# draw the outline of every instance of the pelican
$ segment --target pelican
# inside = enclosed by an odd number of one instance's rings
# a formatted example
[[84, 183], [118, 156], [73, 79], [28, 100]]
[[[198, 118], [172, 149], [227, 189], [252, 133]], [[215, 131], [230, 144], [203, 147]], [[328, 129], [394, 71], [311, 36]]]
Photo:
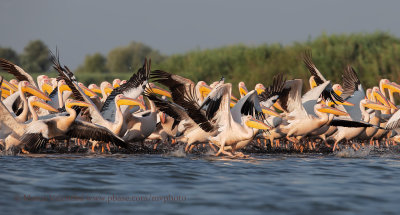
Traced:
[[333, 115], [345, 115], [348, 114], [335, 108], [328, 107], [324, 104], [319, 104], [318, 99], [331, 82], [327, 81], [323, 83], [307, 92], [302, 98], [301, 94], [302, 84], [302, 79], [297, 79], [286, 82], [286, 87], [291, 90], [281, 99], [282, 107], [288, 112], [287, 119], [289, 124], [280, 126], [280, 130], [289, 138], [293, 136], [297, 138], [298, 140], [325, 125], [329, 124], [333, 119]]
[[114, 79], [112, 85], [113, 88], [116, 88], [120, 86], [121, 82], [121, 80], [119, 79]]
[[[342, 97], [347, 101], [355, 105], [353, 106], [342, 106], [350, 116], [345, 117], [340, 118], [348, 123], [369, 123], [370, 119], [370, 115], [366, 112], [365, 108], [370, 108], [376, 110], [381, 110], [385, 108], [381, 105], [374, 103], [367, 99], [365, 99], [366, 95], [359, 79], [355, 71], [351, 66], [347, 66], [343, 74], [343, 90]], [[339, 127], [335, 134], [330, 137], [335, 140], [333, 151], [336, 149], [339, 142], [344, 139], [347, 141], [352, 139], [358, 136], [365, 130], [365, 126], [357, 126], [351, 128], [343, 127]], [[380, 98], [381, 98], [381, 94], [375, 94]]]
[[[241, 140], [235, 143], [231, 144], [231, 149], [234, 154], [236, 150], [241, 149], [248, 145], [253, 139], [260, 129], [272, 129], [268, 121], [260, 122], [253, 117], [257, 118], [263, 115], [260, 113], [256, 113], [260, 111], [262, 105], [259, 104], [263, 103], [266, 107], [262, 108], [262, 112], [265, 114], [265, 109], [273, 105], [277, 100], [282, 92], [284, 88], [285, 82], [282, 75], [278, 75], [273, 77], [273, 84], [267, 88], [266, 88], [261, 84], [256, 85], [255, 90], [249, 92], [237, 102], [235, 106], [231, 110], [231, 114], [233, 119], [236, 123], [243, 124], [244, 129], [248, 130], [252, 129], [253, 134], [250, 138], [242, 136]], [[277, 114], [273, 116], [272, 121], [274, 121], [274, 117], [280, 116]], [[243, 156], [243, 154], [239, 154], [239, 156]]]
[[[207, 106], [207, 118], [211, 121], [215, 121], [218, 129], [218, 134], [214, 136], [210, 136], [209, 139], [215, 145], [219, 146], [219, 149], [215, 156], [222, 154], [230, 156], [243, 156], [243, 153], [236, 153], [236, 150], [243, 147], [257, 134], [259, 129], [266, 130], [272, 128], [263, 122], [256, 119], [253, 117], [259, 117], [263, 115], [260, 105], [259, 105], [256, 91], [251, 91], [237, 103], [231, 113], [230, 106], [230, 100], [232, 87], [230, 83], [224, 84], [225, 83], [220, 83], [212, 90], [205, 100], [202, 106]], [[230, 146], [232, 152], [226, 151], [225, 146]], [[252, 99], [254, 99], [250, 106], [245, 103], [249, 104]]]
[[125, 148], [130, 148], [129, 144], [125, 143], [122, 139], [113, 134], [111, 131], [104, 127], [90, 123], [78, 120], [76, 120], [77, 115], [76, 111], [72, 107], [74, 106], [87, 107], [91, 105], [85, 102], [68, 99], [64, 107], [69, 114], [69, 116], [59, 116], [51, 119], [34, 121], [27, 126], [26, 130], [20, 139], [21, 143], [25, 145], [25, 149], [30, 152], [34, 152], [43, 147], [48, 140], [52, 138], [76, 138], [100, 141], [108, 142], [112, 142], [116, 145]]
[[[2, 123], [2, 127], [0, 135], [0, 139], [5, 139], [6, 146], [6, 150], [20, 142], [17, 139], [20, 138], [25, 130], [28, 124], [25, 124], [17, 121], [14, 114], [8, 110], [4, 104], [0, 100], [0, 123]], [[39, 99], [39, 98], [35, 96], [31, 96], [27, 101], [29, 109], [33, 117], [33, 121], [38, 120], [38, 117], [33, 107], [35, 106], [46, 109], [50, 111], [57, 112], [57, 110], [53, 108]], [[0, 77], [0, 82], [2, 82], [2, 77]]]
[[[135, 73], [131, 77], [127, 82], [119, 87], [114, 89], [105, 101], [100, 111], [102, 116], [107, 120], [113, 122], [115, 121], [115, 115], [116, 111], [114, 103], [114, 99], [118, 94], [122, 94], [126, 97], [135, 99], [142, 94], [148, 82], [150, 71], [151, 60], [147, 61], [146, 58], [142, 67]], [[121, 110], [124, 115], [127, 109], [127, 106], [122, 106]]]
[[91, 84], [88, 86], [88, 90], [89, 89], [96, 93], [101, 94], [102, 94], [102, 92], [100, 88], [95, 84]]
[[[310, 85], [314, 86], [318, 86], [324, 83], [328, 82], [320, 72], [315, 65], [312, 60], [312, 57], [311, 52], [305, 52], [303, 56], [303, 61], [312, 76], [314, 76], [312, 82], [314, 82], [314, 83]], [[331, 83], [328, 83], [324, 89], [324, 90], [321, 95], [325, 100], [336, 101], [344, 103], [344, 105], [350, 105], [351, 107], [351, 104], [347, 104], [343, 99], [343, 98], [336, 94]]]
[[[14, 94], [6, 98], [6, 99], [2, 101], [9, 111], [15, 113], [15, 115], [19, 115], [15, 119], [19, 122], [25, 122], [28, 118], [28, 103], [27, 98], [25, 94], [27, 92], [40, 98], [41, 99], [48, 101], [51, 99], [45, 95], [45, 94], [35, 87], [34, 87], [27, 81], [20, 81], [18, 85], [18, 93], [14, 93]], [[18, 101], [22, 101], [22, 110], [17, 110]]]
[[104, 103], [109, 95], [110, 95], [113, 90], [113, 88], [111, 84], [112, 83], [106, 82], [108, 81], [104, 81], [100, 84], [100, 88], [102, 95], [101, 102]]

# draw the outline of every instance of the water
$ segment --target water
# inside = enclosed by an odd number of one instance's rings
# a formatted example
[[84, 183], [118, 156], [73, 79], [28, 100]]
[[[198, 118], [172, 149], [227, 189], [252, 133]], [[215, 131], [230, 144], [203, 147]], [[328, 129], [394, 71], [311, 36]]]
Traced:
[[252, 154], [253, 159], [234, 160], [206, 155], [186, 155], [180, 152], [163, 155], [115, 155], [65, 154], [17, 156], [0, 156], [0, 214], [102, 214], [135, 212], [139, 214], [197, 214], [217, 214], [221, 212], [232, 214], [364, 214], [398, 214], [400, 207], [400, 154], [396, 152], [371, 152], [367, 150], [355, 153], [350, 150], [333, 155], [312, 154], [302, 155], [268, 154]]

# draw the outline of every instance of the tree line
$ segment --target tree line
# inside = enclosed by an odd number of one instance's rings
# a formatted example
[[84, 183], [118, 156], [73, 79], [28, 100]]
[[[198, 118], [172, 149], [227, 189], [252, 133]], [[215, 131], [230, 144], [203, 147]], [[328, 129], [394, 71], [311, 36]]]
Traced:
[[[364, 86], [370, 87], [378, 84], [379, 79], [384, 78], [397, 82], [400, 77], [400, 39], [386, 32], [337, 34], [328, 35], [324, 33], [316, 38], [303, 42], [296, 42], [286, 45], [277, 43], [252, 46], [238, 44], [211, 49], [195, 50], [183, 54], [165, 55], [145, 44], [133, 41], [126, 46], [118, 47], [112, 50], [105, 56], [100, 53], [96, 53], [86, 56], [81, 65], [74, 72], [81, 82], [88, 83], [93, 82], [98, 83], [104, 80], [112, 81], [113, 78], [127, 79], [141, 64], [145, 57], [152, 59], [152, 69], [160, 69], [187, 77], [195, 81], [203, 80], [209, 83], [220, 79], [223, 75], [226, 81], [233, 83], [235, 87], [239, 81], [244, 81], [250, 90], [256, 83], [271, 84], [273, 74], [283, 73], [287, 79], [300, 78], [307, 81], [309, 74], [301, 59], [301, 55], [307, 50], [312, 51], [313, 61], [324, 76], [335, 83], [342, 83], [341, 76], [342, 72], [347, 65], [353, 66], [357, 72]], [[21, 66], [30, 73], [38, 74], [51, 71], [51, 64], [49, 60], [49, 51], [46, 45], [39, 40], [29, 42], [21, 54], [18, 54], [10, 48], [0, 46], [0, 57], [5, 58]]]

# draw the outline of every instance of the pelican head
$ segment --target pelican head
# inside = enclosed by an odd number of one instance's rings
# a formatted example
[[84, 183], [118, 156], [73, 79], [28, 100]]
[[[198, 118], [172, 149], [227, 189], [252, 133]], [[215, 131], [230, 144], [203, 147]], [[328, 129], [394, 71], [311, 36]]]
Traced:
[[317, 85], [316, 81], [315, 80], [315, 76], [311, 76], [309, 80], [310, 88], [312, 89], [316, 87]]
[[340, 116], [347, 116], [348, 114], [348, 113], [332, 107], [325, 105], [327, 104], [320, 103], [315, 106], [316, 110], [323, 113], [328, 113]]
[[104, 91], [107, 95], [111, 93], [113, 91], [113, 87], [112, 86], [109, 82], [105, 81], [101, 83], [100, 86], [101, 91]]
[[400, 93], [400, 86], [397, 84], [388, 80], [389, 79], [381, 79], [380, 81], [380, 85], [383, 90], [386, 89], [387, 89], [391, 91], [396, 93]]
[[332, 87], [332, 88], [336, 94], [340, 96], [342, 94], [343, 90], [342, 86], [339, 84], [334, 84]]
[[41, 99], [48, 101], [52, 100], [51, 99], [41, 91], [35, 87], [31, 85], [28, 81], [21, 81], [18, 86], [18, 87], [23, 93], [26, 92], [30, 93], [31, 94], [40, 98]]
[[239, 82], [238, 86], [239, 88], [239, 92], [241, 97], [245, 96], [248, 92], [247, 88], [246, 87], [244, 82]]
[[91, 90], [84, 85], [83, 83], [79, 82], [78, 85], [83, 91], [87, 96], [92, 97], [97, 96], [96, 93]]
[[85, 102], [71, 99], [67, 99], [65, 103], [65, 107], [72, 108], [73, 106], [88, 107], [90, 106], [90, 104]]
[[276, 116], [278, 117], [280, 116], [279, 113], [274, 110], [263, 106], [262, 108], [262, 112], [265, 114], [272, 116]]
[[50, 82], [50, 79], [46, 78], [48, 79], [43, 79], [42, 82], [41, 86], [42, 90], [43, 91], [47, 93], [47, 94], [51, 94], [51, 93], [53, 90], [53, 88]]
[[58, 81], [58, 88], [61, 94], [65, 91], [72, 91], [70, 87], [66, 84], [65, 80], [61, 79], [62, 80]]
[[102, 93], [100, 88], [95, 84], [91, 84], [88, 86], [88, 90], [89, 89], [94, 92], [97, 93], [101, 94]]
[[250, 116], [245, 116], [245, 120], [244, 121], [246, 125], [246, 126], [257, 129], [266, 130], [271, 129], [272, 127], [261, 121], [256, 119], [253, 117], [249, 115]]
[[120, 87], [121, 81], [120, 79], [114, 79], [113, 82], [112, 87], [113, 85], [113, 89], [114, 88]]
[[144, 107], [141, 101], [137, 99], [134, 99], [126, 97], [122, 94], [120, 94], [115, 97], [115, 102], [117, 106], [126, 105], [138, 106], [143, 109], [144, 109]]
[[391, 108], [389, 107], [388, 107], [379, 103], [372, 101], [368, 99], [364, 99], [360, 101], [360, 104], [364, 107], [371, 109], [378, 110], [388, 110]]
[[373, 96], [377, 99], [376, 100], [380, 102], [384, 105], [388, 107], [392, 107], [391, 106], [386, 98], [382, 93], [378, 87], [373, 87], [372, 92]]
[[207, 83], [203, 81], [199, 81], [197, 84], [198, 90], [200, 94], [203, 98], [207, 97], [207, 95], [211, 92], [212, 88], [206, 84]]
[[150, 88], [153, 92], [162, 96], [165, 96], [171, 98], [171, 93], [168, 91], [162, 88], [157, 86], [153, 83], [149, 83], [149, 86]]
[[28, 102], [33, 106], [34, 106], [45, 109], [46, 110], [53, 112], [59, 112], [58, 110], [46, 103], [41, 100], [36, 96], [31, 96], [30, 98], [29, 96]]
[[15, 92], [19, 89], [13, 85], [13, 84], [9, 82], [4, 79], [3, 80], [3, 81], [1, 85], [1, 87], [5, 88], [12, 92]]
[[265, 87], [262, 83], [258, 83], [257, 85], [256, 83], [255, 89], [257, 92], [257, 94], [260, 94], [265, 91], [266, 88]]

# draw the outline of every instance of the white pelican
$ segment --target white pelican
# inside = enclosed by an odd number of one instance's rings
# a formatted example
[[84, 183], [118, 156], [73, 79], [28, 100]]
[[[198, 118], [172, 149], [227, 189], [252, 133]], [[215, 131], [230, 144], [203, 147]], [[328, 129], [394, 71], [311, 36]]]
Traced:
[[[280, 132], [286, 133], [287, 138], [294, 136], [299, 140], [319, 128], [330, 123], [333, 119], [334, 115], [346, 115], [346, 113], [335, 108], [331, 108], [324, 104], [318, 104], [319, 98], [323, 92], [327, 88], [330, 83], [329, 80], [323, 83], [307, 92], [305, 95], [301, 96], [302, 86], [302, 79], [298, 79], [294, 80], [286, 81], [286, 88], [291, 90], [286, 95], [282, 95], [280, 99], [282, 107], [288, 112], [287, 119], [288, 124], [279, 127]], [[297, 142], [293, 139], [290, 140]]]
[[118, 146], [125, 148], [130, 148], [129, 144], [125, 143], [122, 139], [113, 134], [111, 131], [104, 127], [87, 122], [76, 120], [77, 115], [75, 110], [71, 107], [75, 106], [86, 107], [90, 105], [84, 102], [68, 99], [64, 107], [69, 114], [69, 116], [59, 116], [51, 119], [35, 121], [29, 124], [20, 140], [25, 145], [25, 149], [30, 152], [34, 152], [43, 147], [48, 140], [52, 138], [75, 138], [93, 140], [107, 142], [111, 142]]
[[[24, 122], [27, 120], [29, 111], [27, 98], [25, 94], [27, 92], [40, 98], [41, 99], [48, 101], [51, 99], [45, 95], [45, 94], [35, 87], [34, 87], [27, 81], [20, 81], [18, 85], [18, 92], [6, 98], [6, 99], [2, 101], [9, 111], [14, 113], [19, 116], [15, 119], [19, 122]], [[22, 102], [22, 107], [18, 111], [18, 101]]]
[[[344, 117], [340, 117], [341, 122], [352, 124], [358, 124], [353, 127], [349, 128], [345, 127], [339, 127], [335, 134], [331, 136], [335, 141], [333, 151], [336, 149], [339, 142], [344, 139], [347, 141], [352, 139], [356, 137], [364, 131], [366, 126], [360, 125], [365, 123], [369, 126], [373, 126], [369, 123], [370, 119], [370, 115], [365, 110], [366, 107], [376, 110], [381, 110], [385, 108], [382, 106], [367, 99], [363, 99], [366, 97], [364, 90], [358, 77], [355, 71], [351, 66], [347, 66], [343, 74], [343, 88], [344, 90], [341, 96], [348, 102], [354, 104], [354, 106], [342, 106], [350, 116]], [[377, 94], [377, 98], [381, 96], [381, 94]]]
[[[128, 81], [124, 84], [117, 88], [115, 88], [107, 98], [102, 107], [100, 112], [104, 119], [113, 122], [115, 121], [115, 117], [116, 109], [114, 100], [117, 95], [122, 94], [126, 97], [135, 99], [142, 94], [148, 82], [150, 72], [150, 68], [151, 60], [147, 61], [147, 59], [145, 59], [143, 66], [139, 69], [137, 73], [134, 73]], [[127, 109], [127, 106], [122, 106], [121, 110], [124, 115]]]
[[[327, 81], [317, 68], [313, 62], [312, 60], [312, 56], [311, 52], [306, 51], [303, 56], [303, 61], [309, 71], [314, 78], [315, 85], [319, 86], [320, 85], [327, 82]], [[350, 105], [352, 104], [347, 104], [343, 99], [343, 98], [336, 94], [331, 83], [327, 84], [322, 93], [322, 97], [326, 100], [334, 101], [338, 101], [343, 103], [346, 105]]]
[[[257, 91], [252, 91], [240, 100], [231, 111], [230, 106], [230, 102], [232, 86], [228, 84], [221, 83], [216, 85], [205, 100], [203, 104], [207, 109], [207, 117], [211, 122], [215, 121], [215, 127], [218, 128], [218, 134], [215, 136], [210, 136], [209, 139], [213, 144], [217, 145], [219, 149], [215, 156], [222, 154], [230, 156], [239, 155], [239, 156], [244, 155], [236, 153], [236, 150], [245, 146], [257, 133], [260, 128], [264, 130], [272, 128], [263, 122], [256, 119], [253, 117], [258, 117], [263, 115], [261, 108], [258, 102]], [[226, 151], [225, 146], [231, 146], [232, 153]]]

